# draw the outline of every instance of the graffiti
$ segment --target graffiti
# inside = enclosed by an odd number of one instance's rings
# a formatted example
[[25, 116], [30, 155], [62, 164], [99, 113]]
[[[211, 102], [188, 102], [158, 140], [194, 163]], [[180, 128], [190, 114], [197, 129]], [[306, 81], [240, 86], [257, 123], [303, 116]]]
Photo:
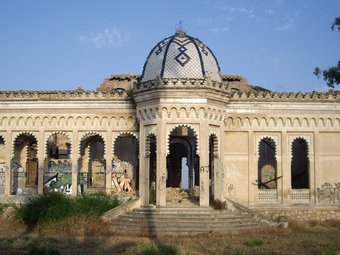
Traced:
[[231, 195], [231, 193], [235, 190], [235, 186], [232, 184], [227, 184], [226, 187], [228, 194]]
[[44, 182], [45, 188], [46, 186], [46, 191], [62, 192], [63, 193], [70, 194], [71, 192], [72, 179], [72, 175], [69, 173], [65, 173], [67, 174], [57, 174], [53, 176]]
[[208, 173], [209, 171], [209, 166], [201, 166], [200, 168], [200, 172], [203, 173]]
[[25, 184], [26, 180], [24, 168], [21, 165], [14, 161], [12, 165], [13, 177], [13, 192], [16, 194], [22, 194], [23, 192], [23, 187], [25, 187]]
[[202, 196], [205, 192], [204, 182], [202, 181], [201, 182], [200, 189], [200, 193]]
[[161, 171], [161, 174], [159, 180], [159, 185], [158, 189], [161, 191], [165, 190], [164, 189], [165, 186], [166, 188], [166, 171], [162, 170], [164, 171]]
[[114, 159], [113, 162], [113, 170], [112, 177], [111, 179], [113, 192], [120, 192], [124, 191], [127, 192], [132, 192], [133, 191], [130, 184], [132, 180], [133, 170], [134, 167], [132, 163], [127, 161], [123, 161], [118, 159]]
[[321, 187], [322, 188], [317, 188], [318, 198], [319, 202], [325, 201], [329, 200], [329, 203], [334, 203], [337, 201], [339, 204], [340, 202], [340, 183], [334, 183], [334, 188], [332, 184], [328, 183], [324, 183]]
[[5, 185], [5, 176], [6, 168], [5, 163], [0, 163], [0, 188], [4, 187]]
[[66, 159], [62, 160], [58, 160], [50, 159], [50, 160], [48, 164], [48, 170], [45, 172], [44, 177], [44, 188], [46, 192], [59, 192], [67, 194], [71, 193], [72, 178], [71, 169], [72, 171], [72, 166], [71, 161]]
[[239, 171], [237, 167], [233, 164], [232, 164], [228, 167], [227, 168], [227, 177], [230, 178], [234, 178], [232, 179], [242, 176]]
[[72, 166], [69, 160], [62, 160], [64, 161], [58, 160], [51, 160], [48, 165], [48, 172], [59, 172], [57, 173], [64, 172], [71, 172]]

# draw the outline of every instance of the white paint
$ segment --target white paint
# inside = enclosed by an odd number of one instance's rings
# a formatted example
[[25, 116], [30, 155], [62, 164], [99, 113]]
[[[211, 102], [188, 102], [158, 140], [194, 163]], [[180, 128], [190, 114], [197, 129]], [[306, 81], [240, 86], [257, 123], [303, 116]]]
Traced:
[[241, 177], [242, 175], [241, 176], [240, 172], [236, 166], [233, 163], [227, 166], [227, 177], [233, 179], [238, 178], [236, 177]]

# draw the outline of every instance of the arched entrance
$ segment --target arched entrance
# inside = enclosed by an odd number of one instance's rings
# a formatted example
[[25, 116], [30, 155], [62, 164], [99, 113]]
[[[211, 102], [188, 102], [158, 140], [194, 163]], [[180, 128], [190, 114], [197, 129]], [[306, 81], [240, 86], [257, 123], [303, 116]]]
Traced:
[[13, 194], [32, 194], [37, 193], [38, 175], [37, 140], [32, 134], [28, 134], [24, 133], [19, 135], [14, 142], [14, 153], [12, 161], [13, 179]]
[[172, 130], [169, 136], [169, 154], [167, 157], [167, 179], [166, 183], [167, 191], [167, 205], [177, 204], [192, 203], [198, 204], [199, 200], [199, 158], [196, 153], [197, 143], [197, 137], [192, 128], [185, 126], [179, 126]]
[[48, 139], [46, 144], [47, 154], [46, 164], [47, 164], [46, 170], [44, 174], [44, 191], [47, 192], [53, 191], [56, 192], [60, 192], [69, 194], [71, 193], [72, 177], [72, 172], [71, 168], [72, 164], [70, 157], [71, 149], [71, 143], [69, 137], [62, 133], [53, 133]]
[[80, 153], [81, 153], [80, 168], [80, 175], [78, 179], [78, 184], [81, 188], [81, 192], [89, 191], [90, 192], [104, 191], [105, 187], [105, 175], [106, 163], [104, 157], [104, 150], [105, 146], [103, 138], [97, 134], [90, 134], [92, 135], [85, 136], [81, 142]]
[[139, 163], [138, 159], [139, 149], [139, 144], [137, 138], [133, 135], [129, 133], [124, 133], [117, 137], [114, 143], [114, 150], [113, 171], [113, 175], [118, 176], [112, 178], [117, 178], [117, 187], [113, 187], [114, 191], [122, 191], [132, 193], [138, 193], [139, 187]]

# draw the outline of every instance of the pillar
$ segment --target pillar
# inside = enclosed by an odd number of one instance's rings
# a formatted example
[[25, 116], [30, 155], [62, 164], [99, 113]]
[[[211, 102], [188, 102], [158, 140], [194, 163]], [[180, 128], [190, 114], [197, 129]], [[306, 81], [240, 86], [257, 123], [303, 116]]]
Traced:
[[44, 131], [42, 130], [40, 130], [37, 137], [38, 141], [38, 194], [43, 194], [44, 184], [44, 168], [45, 150]]
[[209, 127], [206, 121], [202, 121], [200, 124], [199, 131], [199, 141], [200, 147], [199, 145], [200, 155], [200, 206], [203, 207], [208, 207], [209, 205]]
[[11, 137], [11, 132], [9, 131], [7, 131], [4, 138], [5, 140], [6, 151], [9, 153], [5, 154], [5, 164], [6, 169], [5, 176], [5, 195], [7, 196], [11, 195], [12, 191], [12, 181], [13, 183], [12, 176], [12, 170], [11, 159], [13, 156], [13, 145]]
[[113, 149], [112, 132], [109, 130], [108, 129], [106, 136], [106, 143], [105, 158], [106, 162], [105, 179], [105, 186], [106, 192], [107, 194], [111, 194], [112, 188], [112, 171]]
[[160, 207], [162, 206], [166, 206], [166, 176], [167, 172], [166, 165], [166, 158], [167, 154], [166, 141], [168, 138], [168, 134], [166, 134], [166, 124], [164, 120], [160, 119], [157, 124], [157, 158], [156, 181], [156, 205]]
[[[291, 194], [292, 190], [291, 183], [291, 163], [290, 152], [291, 148], [290, 147], [291, 145], [289, 140], [289, 136], [288, 136], [286, 131], [283, 131], [282, 134], [282, 176], [283, 176], [281, 181], [279, 178], [278, 182], [282, 181], [282, 200], [283, 204], [287, 205], [291, 204]], [[280, 176], [279, 173], [278, 176]]]
[[258, 157], [257, 152], [258, 148], [258, 144], [254, 144], [255, 140], [254, 133], [253, 131], [249, 131], [248, 134], [248, 203], [251, 204], [256, 204], [258, 201], [258, 186], [253, 184], [258, 178], [258, 165], [257, 167]]
[[[314, 135], [313, 133], [314, 139], [314, 155], [309, 155], [310, 159], [310, 170], [309, 174], [310, 186], [310, 200], [312, 204], [314, 204], [318, 203], [317, 198], [317, 193], [316, 195], [317, 190], [317, 186], [321, 185], [321, 183], [317, 183], [316, 179], [316, 175], [315, 173], [319, 172], [320, 174], [320, 158], [319, 154], [320, 149], [319, 148], [320, 140], [319, 131], [314, 131]], [[310, 153], [313, 152], [313, 148], [310, 148], [309, 151]], [[308, 144], [308, 146], [312, 146], [312, 142], [311, 144]]]
[[72, 195], [75, 196], [77, 195], [78, 185], [78, 163], [79, 147], [78, 134], [78, 130], [74, 130], [72, 134], [72, 152], [71, 156], [72, 162]]
[[139, 195], [141, 199], [141, 206], [145, 206], [149, 205], [149, 156], [147, 156], [146, 147], [146, 142], [145, 129], [143, 124], [141, 124], [140, 127], [140, 131], [139, 152], [139, 167], [140, 165], [139, 174]]

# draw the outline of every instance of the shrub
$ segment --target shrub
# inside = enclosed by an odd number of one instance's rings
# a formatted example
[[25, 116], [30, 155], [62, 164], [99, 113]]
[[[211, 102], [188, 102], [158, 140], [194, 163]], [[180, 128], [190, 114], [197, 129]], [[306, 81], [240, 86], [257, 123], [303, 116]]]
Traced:
[[20, 219], [30, 227], [36, 226], [37, 224], [47, 222], [64, 219], [72, 216], [81, 215], [89, 215], [100, 216], [107, 211], [119, 205], [117, 198], [113, 200], [110, 196], [103, 194], [82, 195], [75, 198], [67, 196], [61, 193], [56, 193], [52, 192], [34, 198], [26, 204], [18, 209], [17, 216]]

